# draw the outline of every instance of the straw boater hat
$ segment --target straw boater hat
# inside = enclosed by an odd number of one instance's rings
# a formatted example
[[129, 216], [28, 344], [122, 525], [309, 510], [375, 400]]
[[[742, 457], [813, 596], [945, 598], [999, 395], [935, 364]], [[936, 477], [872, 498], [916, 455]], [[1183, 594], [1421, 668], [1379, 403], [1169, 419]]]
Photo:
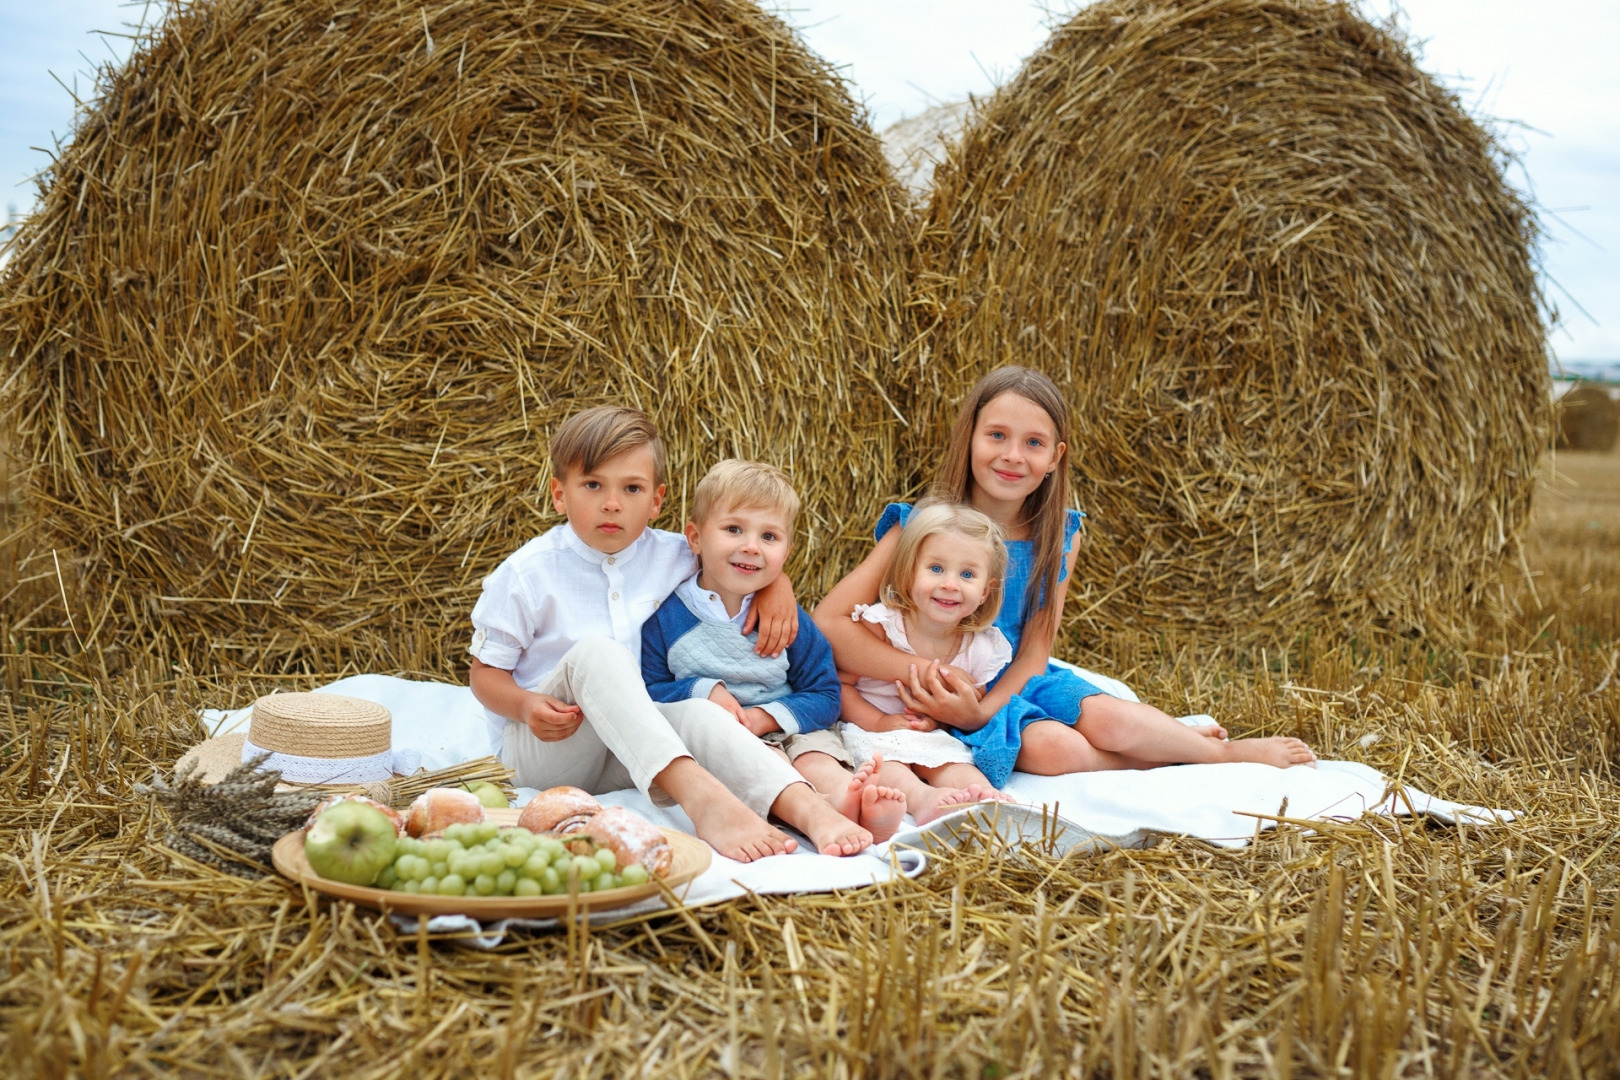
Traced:
[[214, 737], [188, 751], [177, 761], [177, 771], [193, 760], [198, 762], [204, 782], [215, 783], [243, 762], [267, 752], [271, 755], [259, 768], [279, 771], [285, 784], [356, 787], [416, 772], [421, 756], [413, 750], [393, 750], [391, 743], [391, 713], [380, 704], [336, 693], [275, 693], [259, 698], [252, 707], [249, 730]]

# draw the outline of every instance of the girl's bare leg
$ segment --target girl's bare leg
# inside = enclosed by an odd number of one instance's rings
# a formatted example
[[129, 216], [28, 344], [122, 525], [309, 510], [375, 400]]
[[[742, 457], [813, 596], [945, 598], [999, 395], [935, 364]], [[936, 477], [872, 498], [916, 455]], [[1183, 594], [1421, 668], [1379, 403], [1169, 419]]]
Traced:
[[1039, 720], [1023, 728], [1020, 749], [1014, 765], [1018, 770], [1038, 775], [1059, 775], [1067, 773], [1117, 770], [1152, 767], [1149, 763], [1135, 760], [1124, 755], [1100, 748], [1076, 727], [1056, 720]]
[[[1298, 764], [1314, 765], [1315, 755], [1303, 741], [1288, 736], [1224, 741], [1183, 724], [1153, 706], [1100, 694], [1083, 698], [1079, 719], [1073, 728], [1094, 750], [1134, 760], [1136, 767], [1166, 764], [1239, 761], [1258, 762], [1284, 768]], [[1039, 722], [1026, 729], [1024, 746], [1028, 748], [1029, 733], [1049, 722]], [[1023, 751], [1019, 757], [1019, 767], [1023, 769]], [[1132, 767], [1128, 765], [1101, 765], [1105, 767]]]

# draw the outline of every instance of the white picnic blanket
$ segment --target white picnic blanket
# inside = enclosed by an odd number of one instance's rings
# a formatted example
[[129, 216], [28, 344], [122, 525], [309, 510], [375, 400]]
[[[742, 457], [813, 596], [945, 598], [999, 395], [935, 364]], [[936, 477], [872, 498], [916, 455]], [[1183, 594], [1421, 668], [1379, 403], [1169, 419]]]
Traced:
[[[1319, 761], [1318, 766], [1281, 769], [1250, 763], [1175, 766], [1145, 771], [1087, 773], [1045, 777], [1015, 772], [1004, 790], [1024, 804], [958, 812], [920, 829], [908, 828], [886, 844], [854, 857], [836, 858], [809, 851], [743, 864], [716, 854], [710, 869], [687, 886], [682, 897], [689, 907], [745, 895], [835, 891], [920, 874], [927, 862], [919, 848], [950, 842], [969, 814], [1013, 840], [1052, 837], [1060, 851], [1142, 846], [1159, 834], [1183, 834], [1224, 846], [1241, 847], [1280, 813], [1293, 820], [1352, 820], [1368, 812], [1387, 815], [1424, 814], [1444, 821], [1489, 824], [1512, 819], [1512, 812], [1449, 802], [1392, 781], [1371, 767], [1348, 761]], [[491, 754], [483, 710], [466, 686], [366, 674], [346, 678], [318, 689], [374, 701], [388, 708], [393, 717], [393, 749], [418, 751], [424, 769], [435, 770]], [[605, 804], [627, 806], [655, 823], [692, 833], [692, 823], [681, 810], [656, 808], [638, 791], [630, 789], [597, 796]], [[510, 925], [544, 925], [506, 920], [483, 927], [464, 917], [431, 919], [430, 931], [466, 931], [472, 943], [493, 947]], [[213, 736], [246, 729], [251, 710], [203, 710], [203, 723]], [[597, 916], [604, 922], [663, 908], [662, 898]], [[1136, 700], [1127, 686], [1090, 671], [1083, 675], [1110, 693]], [[532, 789], [519, 789], [520, 801], [533, 795]], [[414, 930], [414, 920], [395, 919]]]

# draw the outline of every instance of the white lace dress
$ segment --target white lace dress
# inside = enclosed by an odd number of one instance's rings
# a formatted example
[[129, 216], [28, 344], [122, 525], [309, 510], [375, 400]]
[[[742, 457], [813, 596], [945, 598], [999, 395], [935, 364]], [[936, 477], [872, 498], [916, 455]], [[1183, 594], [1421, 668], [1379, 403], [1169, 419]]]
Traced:
[[[886, 761], [929, 767], [974, 760], [970, 747], [943, 728], [925, 732], [910, 730], [870, 732], [845, 721], [837, 728], [856, 766], [870, 760], [875, 753], [881, 753]], [[992, 627], [969, 636], [958, 653], [947, 663], [967, 673], [979, 687], [995, 677], [1012, 659], [1012, 649], [1000, 631]], [[856, 606], [851, 618], [881, 626], [890, 644], [906, 653], [916, 655], [907, 638], [902, 613], [880, 603]], [[886, 714], [904, 714], [906, 706], [892, 682], [862, 677], [854, 687], [864, 699]]]

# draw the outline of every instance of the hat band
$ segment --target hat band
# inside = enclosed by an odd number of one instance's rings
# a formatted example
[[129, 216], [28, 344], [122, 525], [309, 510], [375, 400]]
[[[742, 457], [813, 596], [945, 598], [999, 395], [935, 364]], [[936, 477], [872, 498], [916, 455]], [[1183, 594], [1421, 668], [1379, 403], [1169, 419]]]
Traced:
[[420, 765], [420, 753], [410, 750], [390, 751], [358, 757], [313, 757], [269, 751], [257, 746], [249, 739], [244, 739], [242, 758], [244, 762], [267, 752], [270, 757], [259, 765], [259, 770], [278, 770], [285, 782], [301, 784], [357, 784], [388, 780], [394, 774], [410, 774]]

